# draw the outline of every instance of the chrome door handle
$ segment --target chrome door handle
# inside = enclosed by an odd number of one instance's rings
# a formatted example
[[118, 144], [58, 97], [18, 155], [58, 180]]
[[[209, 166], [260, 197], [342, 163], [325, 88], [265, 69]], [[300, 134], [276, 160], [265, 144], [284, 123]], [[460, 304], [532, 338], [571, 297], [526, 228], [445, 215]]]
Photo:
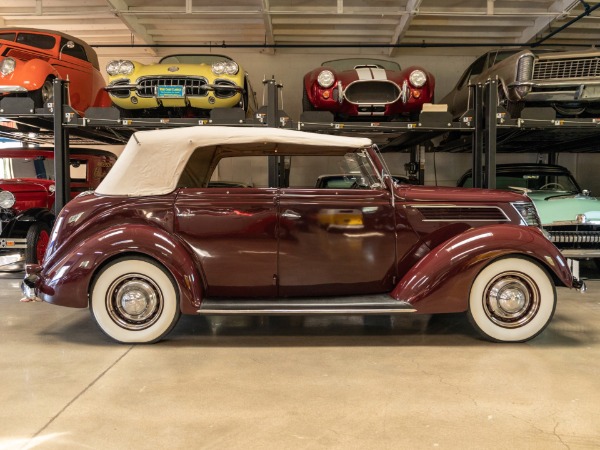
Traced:
[[291, 210], [287, 210], [282, 213], [282, 217], [289, 219], [294, 220], [300, 219], [302, 217], [301, 214]]

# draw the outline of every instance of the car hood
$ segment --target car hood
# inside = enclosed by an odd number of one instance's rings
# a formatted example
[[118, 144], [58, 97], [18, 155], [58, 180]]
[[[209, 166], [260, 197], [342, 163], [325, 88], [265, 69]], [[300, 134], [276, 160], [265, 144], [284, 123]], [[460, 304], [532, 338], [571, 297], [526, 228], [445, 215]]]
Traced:
[[372, 80], [390, 80], [398, 79], [400, 72], [374, 68], [362, 68], [340, 71], [336, 71], [330, 68], [324, 67], [322, 68], [325, 69], [331, 70], [335, 73], [337, 78], [342, 81], [343, 85], [345, 86], [354, 81], [361, 80], [365, 81]]
[[576, 221], [578, 215], [585, 214], [587, 221], [600, 222], [600, 200], [596, 198], [579, 194], [563, 195], [559, 193], [538, 192], [529, 192], [528, 195], [534, 202], [543, 225], [544, 224], [551, 224], [555, 222]]
[[190, 76], [194, 76], [198, 77], [203, 76], [211, 79], [215, 78], [226, 79], [239, 82], [243, 77], [243, 69], [240, 67], [237, 75], [228, 75], [226, 74], [216, 75], [212, 73], [211, 65], [207, 64], [198, 64], [180, 63], [169, 64], [159, 63], [146, 65], [134, 61], [135, 69], [133, 73], [129, 75], [120, 75], [110, 76], [109, 79], [111, 82], [123, 79], [129, 79], [133, 82], [140, 78], [148, 76], [155, 76], [159, 75], [173, 77]]
[[46, 193], [50, 191], [50, 186], [55, 185], [53, 180], [30, 178], [20, 178], [18, 179], [0, 179], [0, 190], [7, 190], [14, 194], [22, 193], [41, 192]]
[[396, 185], [396, 193], [408, 201], [423, 201], [450, 202], [456, 204], [458, 201], [463, 202], [516, 202], [529, 201], [528, 197], [518, 193], [507, 191], [472, 188], [419, 186], [415, 185], [401, 184], [403, 185]]

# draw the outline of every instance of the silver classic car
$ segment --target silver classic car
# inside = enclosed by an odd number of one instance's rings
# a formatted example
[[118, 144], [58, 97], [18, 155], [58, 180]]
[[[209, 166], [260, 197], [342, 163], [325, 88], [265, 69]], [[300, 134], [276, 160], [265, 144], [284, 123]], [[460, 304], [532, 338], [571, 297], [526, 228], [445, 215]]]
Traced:
[[600, 115], [600, 51], [596, 49], [562, 52], [544, 49], [512, 49], [492, 50], [476, 59], [465, 71], [452, 91], [439, 102], [448, 105], [448, 109], [456, 119], [474, 105], [469, 85], [483, 83], [488, 79], [498, 77], [499, 91], [499, 103], [506, 108], [510, 116], [517, 117], [525, 106], [552, 106], [560, 115], [572, 117], [584, 114], [593, 115]]

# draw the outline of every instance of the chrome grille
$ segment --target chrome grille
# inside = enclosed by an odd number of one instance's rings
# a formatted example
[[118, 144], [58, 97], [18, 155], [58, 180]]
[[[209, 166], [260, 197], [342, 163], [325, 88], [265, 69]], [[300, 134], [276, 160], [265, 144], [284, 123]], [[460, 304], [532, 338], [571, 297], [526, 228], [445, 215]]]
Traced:
[[137, 94], [140, 97], [156, 97], [156, 88], [159, 86], [185, 86], [185, 96], [191, 96], [198, 97], [207, 95], [207, 91], [205, 87], [207, 83], [207, 79], [200, 77], [147, 77], [138, 81]]
[[400, 97], [400, 89], [396, 84], [385, 81], [370, 81], [358, 81], [353, 83], [348, 86], [344, 93], [346, 100], [351, 103], [360, 104], [389, 103], [395, 102]]
[[571, 248], [600, 248], [600, 226], [596, 225], [592, 225], [580, 224], [582, 225], [560, 226], [546, 226], [545, 228], [550, 236], [550, 240], [560, 249]]
[[591, 58], [566, 59], [556, 60], [539, 60], [535, 63], [533, 78], [537, 80], [550, 79], [585, 78], [596, 77], [600, 77], [600, 58], [595, 57]]

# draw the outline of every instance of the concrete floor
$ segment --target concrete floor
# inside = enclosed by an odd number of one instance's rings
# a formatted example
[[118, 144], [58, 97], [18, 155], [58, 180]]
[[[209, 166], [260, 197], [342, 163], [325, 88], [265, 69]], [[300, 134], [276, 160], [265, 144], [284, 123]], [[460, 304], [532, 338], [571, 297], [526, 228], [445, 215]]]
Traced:
[[397, 317], [389, 327], [384, 321], [364, 326], [361, 317], [289, 319], [213, 318], [184, 317], [165, 342], [146, 346], [115, 344], [99, 331], [87, 310], [76, 310], [39, 303], [19, 304], [18, 278], [0, 278], [0, 449], [139, 449], [143, 448], [346, 449], [590, 449], [600, 447], [600, 281], [591, 281], [586, 295], [560, 288], [558, 308], [553, 322], [542, 335], [526, 344], [494, 344], [479, 339], [463, 315]]

